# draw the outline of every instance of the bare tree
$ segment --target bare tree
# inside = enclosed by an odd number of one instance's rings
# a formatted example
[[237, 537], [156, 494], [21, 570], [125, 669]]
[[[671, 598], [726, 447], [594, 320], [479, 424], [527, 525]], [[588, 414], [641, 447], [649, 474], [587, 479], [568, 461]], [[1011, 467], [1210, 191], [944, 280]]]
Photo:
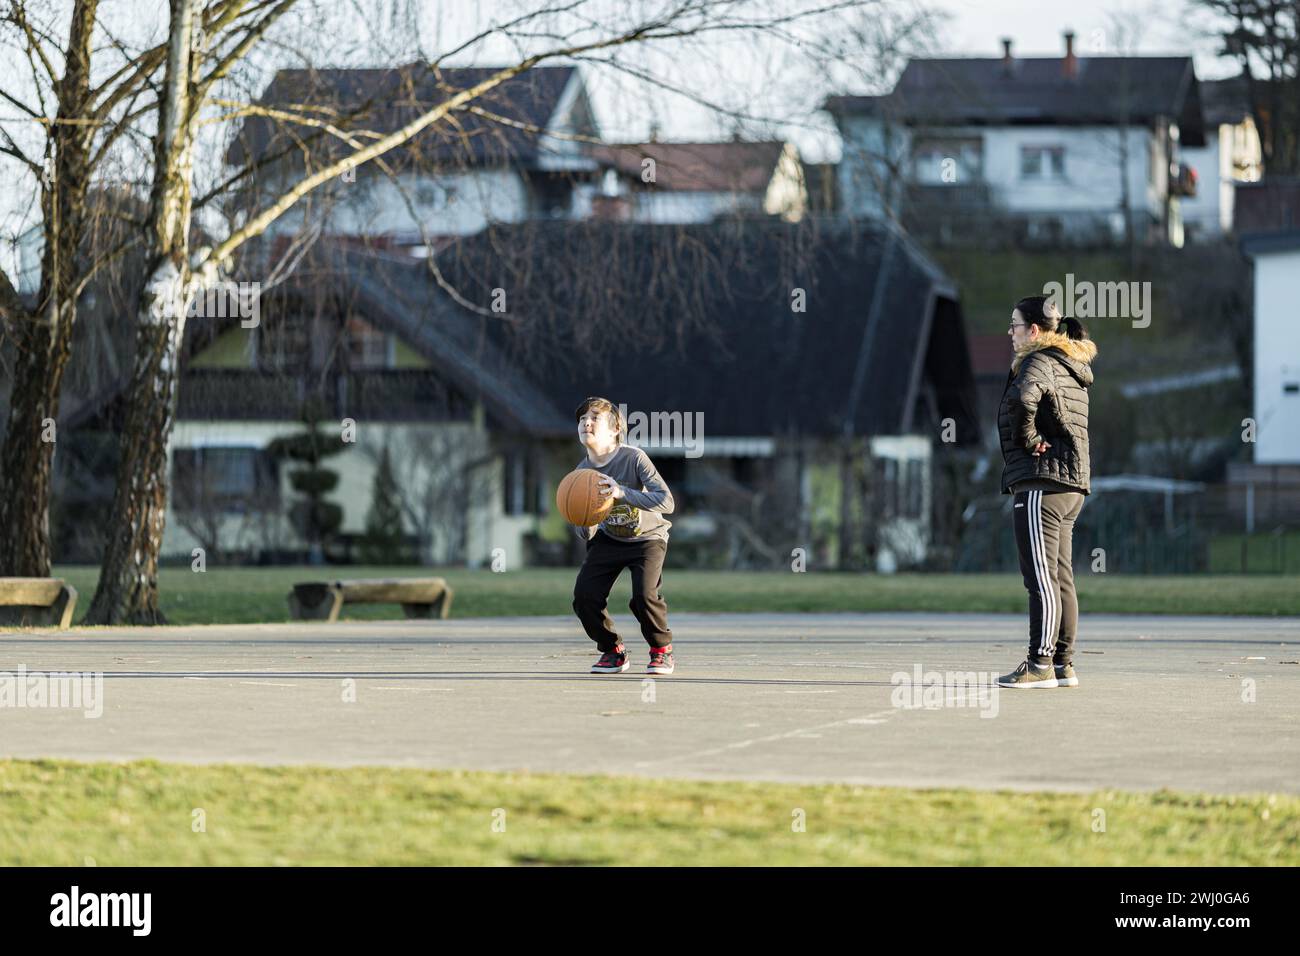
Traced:
[[0, 152], [20, 164], [24, 179], [37, 185], [43, 232], [40, 284], [33, 304], [28, 305], [8, 275], [0, 271], [0, 306], [6, 330], [16, 349], [11, 400], [0, 465], [0, 574], [39, 576], [49, 575], [49, 496], [61, 381], [71, 346], [77, 296], [88, 275], [81, 258], [82, 246], [88, 228], [86, 198], [92, 172], [117, 134], [112, 124], [128, 122], [119, 106], [136, 100], [149, 57], [141, 59], [140, 72], [93, 86], [91, 59], [98, 0], [75, 0], [64, 36], [56, 38], [22, 1], [9, 3], [0, 19], [0, 25], [28, 65], [27, 83], [15, 75], [0, 88], [0, 99], [42, 133], [26, 144], [5, 129]]
[[1191, 5], [1213, 14], [1213, 21], [1209, 31], [1224, 41], [1220, 53], [1236, 60], [1247, 80], [1253, 115], [1260, 127], [1264, 166], [1272, 175], [1295, 175], [1300, 172], [1300, 4], [1293, 0], [1191, 0]]
[[[146, 34], [144, 42], [132, 42], [113, 26], [96, 0], [44, 3], [39, 0], [8, 0], [0, 17], [0, 43], [8, 61], [26, 65], [26, 69], [9, 71], [0, 83], [0, 100], [17, 114], [0, 126], [0, 150], [21, 190], [31, 184], [38, 199], [41, 275], [33, 298], [24, 297], [9, 274], [0, 269], [0, 313], [14, 352], [9, 413], [0, 462], [0, 574], [48, 575], [50, 562], [48, 519], [52, 462], [63, 381], [72, 347], [79, 298], [96, 276], [138, 244], [142, 220], [124, 211], [130, 204], [87, 205], [93, 189], [118, 183], [128, 196], [132, 191], [132, 157], [141, 135], [141, 124], [157, 110], [156, 78], [167, 59], [168, 46], [148, 38], [148, 24], [133, 24]], [[216, 80], [247, 54], [261, 27], [289, 6], [251, 0], [214, 0], [194, 7], [194, 30], [227, 39], [215, 49], [209, 79]], [[104, 222], [127, 223], [136, 231], [122, 242], [91, 247]]]

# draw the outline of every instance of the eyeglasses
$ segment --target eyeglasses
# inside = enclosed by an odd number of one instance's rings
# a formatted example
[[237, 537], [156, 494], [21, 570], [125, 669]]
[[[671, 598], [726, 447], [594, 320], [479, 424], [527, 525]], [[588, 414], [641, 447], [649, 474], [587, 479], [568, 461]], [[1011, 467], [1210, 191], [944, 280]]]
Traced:
[[1017, 328], [1027, 328], [1029, 324], [1023, 323], [1012, 322], [1009, 327], [1009, 330], [1013, 330]]

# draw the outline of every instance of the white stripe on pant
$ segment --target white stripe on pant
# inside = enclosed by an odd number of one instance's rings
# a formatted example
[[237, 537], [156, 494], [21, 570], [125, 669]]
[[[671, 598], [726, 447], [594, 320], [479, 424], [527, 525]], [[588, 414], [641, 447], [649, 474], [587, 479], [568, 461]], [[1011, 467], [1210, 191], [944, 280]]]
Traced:
[[1072, 656], [1077, 620], [1077, 602], [1073, 590], [1073, 575], [1070, 567], [1073, 523], [1082, 509], [1084, 497], [1081, 493], [1032, 491], [1017, 492], [1014, 497], [1015, 536], [1023, 579], [1030, 598], [1030, 617], [1029, 656], [1041, 662], [1049, 661], [1064, 654], [1067, 659]]

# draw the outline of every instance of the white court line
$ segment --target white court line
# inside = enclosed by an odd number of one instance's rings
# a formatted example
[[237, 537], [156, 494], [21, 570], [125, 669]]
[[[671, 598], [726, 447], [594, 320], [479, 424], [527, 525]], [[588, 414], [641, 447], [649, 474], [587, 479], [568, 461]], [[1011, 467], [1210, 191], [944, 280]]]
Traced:
[[414, 688], [408, 687], [374, 687], [369, 690], [376, 691], [392, 691], [419, 692], [453, 692], [455, 688], [425, 687], [418, 687]]
[[718, 754], [741, 749], [757, 744], [787, 739], [838, 726], [870, 721], [879, 722], [877, 718], [887, 718], [899, 712], [896, 707], [888, 710], [879, 711], [853, 718], [848, 718], [805, 728], [800, 728], [782, 733], [744, 740], [722, 746], [685, 754], [679, 754], [655, 760], [635, 762], [635, 766], [644, 767], [684, 759], [690, 759]]
[[240, 681], [239, 684], [265, 686], [288, 687], [295, 687], [297, 684], [285, 683], [280, 683], [264, 681]]

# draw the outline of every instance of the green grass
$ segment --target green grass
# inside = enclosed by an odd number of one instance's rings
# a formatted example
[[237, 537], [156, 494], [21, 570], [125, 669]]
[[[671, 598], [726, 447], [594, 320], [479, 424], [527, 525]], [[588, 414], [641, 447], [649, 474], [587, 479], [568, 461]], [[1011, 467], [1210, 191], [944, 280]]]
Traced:
[[962, 299], [963, 311], [971, 332], [979, 334], [1005, 334], [1013, 305], [1021, 296], [1039, 294], [1047, 282], [1066, 283], [1066, 274], [1073, 273], [1076, 281], [1126, 281], [1149, 277], [1133, 275], [1123, 252], [1067, 250], [994, 250], [956, 246], [931, 249], [930, 254], [958, 284]]
[[[1019, 575], [874, 574], [699, 571], [667, 569], [663, 591], [673, 612], [792, 612], [947, 611], [1025, 613], [1026, 595]], [[529, 569], [495, 574], [487, 570], [361, 567], [335, 568], [210, 568], [202, 574], [183, 568], [163, 568], [160, 581], [162, 609], [173, 624], [274, 622], [288, 620], [286, 597], [294, 582], [334, 577], [445, 576], [456, 591], [452, 617], [569, 615], [575, 569]], [[1091, 574], [1081, 567], [1077, 580], [1083, 613], [1227, 614], [1234, 615], [1300, 615], [1300, 576], [1148, 576]], [[67, 578], [81, 594], [80, 614], [88, 605], [97, 574], [95, 567], [57, 567], [54, 574]], [[390, 619], [402, 613], [393, 605], [346, 607], [344, 616], [353, 619]], [[611, 608], [625, 610], [631, 588], [625, 574], [610, 597]]]
[[1221, 535], [1211, 539], [1209, 547], [1209, 566], [1211, 571], [1258, 573], [1300, 573], [1300, 533], [1280, 534], [1259, 533], [1252, 535]]
[[[1300, 798], [1275, 795], [1220, 797], [1168, 792], [1063, 794], [663, 780], [380, 768], [193, 766], [146, 761], [123, 764], [0, 760], [0, 865], [470, 865], [593, 864], [680, 865], [1294, 865], [1300, 862]], [[194, 810], [203, 810], [204, 831], [196, 833]], [[1104, 810], [1104, 832], [1095, 831], [1096, 810]], [[803, 810], [805, 832], [792, 829], [798, 811]]]

